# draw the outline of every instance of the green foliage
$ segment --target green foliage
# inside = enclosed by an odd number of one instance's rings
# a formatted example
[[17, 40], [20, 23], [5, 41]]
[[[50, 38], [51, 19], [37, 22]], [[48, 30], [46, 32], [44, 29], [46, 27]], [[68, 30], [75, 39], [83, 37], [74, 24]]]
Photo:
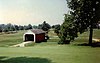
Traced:
[[24, 30], [24, 26], [19, 25], [19, 30]]
[[15, 26], [10, 23], [6, 25], [4, 24], [0, 24], [0, 28], [2, 32], [15, 31], [16, 31], [16, 30]]
[[17, 32], [19, 30], [19, 26], [18, 25], [14, 25], [14, 26]]
[[68, 6], [71, 10], [70, 13], [73, 17], [74, 15], [74, 23], [73, 23], [77, 29], [78, 31], [78, 32], [82, 33], [86, 31], [87, 28], [90, 28], [89, 42], [90, 45], [92, 43], [92, 39], [93, 31], [94, 26], [96, 26], [98, 22], [100, 19], [99, 20], [100, 16], [100, 12], [99, 14], [100, 10], [100, 0], [67, 0]]
[[[70, 9], [73, 10], [71, 11], [71, 15], [75, 16], [75, 19], [74, 20], [75, 20], [75, 24], [76, 24], [76, 26], [79, 28], [79, 32], [84, 32], [85, 29], [87, 29], [87, 27], [89, 27], [91, 25], [91, 22], [92, 22], [92, 25], [98, 22], [99, 19], [99, 16], [97, 16], [96, 12], [99, 11], [97, 8], [99, 8], [100, 9], [99, 6], [100, 6], [99, 1], [98, 0], [72, 0], [70, 2], [67, 3], [69, 4], [68, 6], [69, 6]], [[97, 4], [97, 2], [99, 3]], [[99, 5], [99, 6], [98, 5]]]
[[10, 23], [6, 24], [0, 24], [0, 32], [6, 32], [13, 31], [26, 30], [32, 29], [32, 25], [31, 24], [22, 26], [23, 25], [14, 25]]
[[30, 23], [28, 26], [28, 29], [32, 29], [32, 25]]
[[33, 29], [37, 29], [39, 27], [35, 25], [32, 26]]
[[44, 30], [44, 31], [48, 31], [51, 27], [48, 23], [47, 24], [45, 20], [43, 23], [38, 25], [38, 28]]
[[48, 31], [51, 27], [48, 23], [47, 24], [45, 20], [42, 25], [42, 29], [45, 31]]
[[52, 28], [53, 28], [55, 33], [58, 35], [59, 33], [60, 28], [60, 24], [56, 24], [58, 25], [53, 25]]
[[23, 26], [24, 30], [27, 30], [32, 29], [32, 25], [30, 24], [26, 25]]
[[28, 26], [25, 25], [23, 26], [24, 30], [28, 30]]
[[77, 29], [73, 24], [73, 16], [66, 14], [65, 15], [64, 22], [61, 26], [60, 33], [59, 32], [59, 37], [61, 40], [60, 39], [59, 44], [64, 44], [68, 42], [69, 43], [72, 39], [73, 41], [76, 36], [77, 38]]

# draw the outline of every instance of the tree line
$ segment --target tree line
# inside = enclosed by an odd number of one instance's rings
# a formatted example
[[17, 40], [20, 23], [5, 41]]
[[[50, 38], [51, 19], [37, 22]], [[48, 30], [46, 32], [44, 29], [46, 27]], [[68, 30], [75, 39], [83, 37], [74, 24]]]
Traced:
[[23, 25], [15, 25], [14, 23], [14, 25], [10, 23], [6, 24], [0, 24], [0, 32], [5, 32], [14, 31], [25, 30], [32, 29], [32, 25], [31, 24], [22, 26]]
[[44, 21], [44, 22], [38, 25], [34, 25], [30, 24], [26, 25], [18, 25], [14, 24], [14, 25], [10, 23], [6, 24], [0, 24], [0, 32], [4, 32], [15, 31], [23, 30], [36, 29], [41, 29], [45, 31], [47, 31], [51, 28], [50, 24], [46, 23], [46, 21]]

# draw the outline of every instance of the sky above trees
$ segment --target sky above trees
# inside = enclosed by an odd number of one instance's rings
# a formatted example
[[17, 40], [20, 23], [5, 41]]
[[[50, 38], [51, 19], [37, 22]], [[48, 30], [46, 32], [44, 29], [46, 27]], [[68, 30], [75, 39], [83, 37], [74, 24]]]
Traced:
[[67, 3], [66, 0], [0, 0], [0, 24], [3, 24], [1, 23], [5, 24], [9, 23], [21, 25], [33, 24], [37, 25], [43, 22], [44, 21], [45, 21], [50, 24], [52, 25], [55, 24], [62, 24], [64, 19], [64, 14], [67, 13], [68, 9], [67, 7]]

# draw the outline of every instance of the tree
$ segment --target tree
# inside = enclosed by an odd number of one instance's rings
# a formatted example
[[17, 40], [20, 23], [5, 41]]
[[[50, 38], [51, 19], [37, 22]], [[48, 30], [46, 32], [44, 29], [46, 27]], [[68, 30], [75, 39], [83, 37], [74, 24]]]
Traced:
[[16, 31], [20, 30], [19, 29], [19, 26], [18, 25], [14, 25]]
[[25, 25], [23, 26], [24, 30], [29, 30], [29, 27]]
[[0, 32], [2, 32], [2, 26], [0, 24]]
[[32, 25], [30, 23], [28, 26], [28, 29], [32, 29]]
[[92, 43], [93, 29], [94, 23], [97, 23], [98, 22], [100, 17], [100, 12], [99, 14], [100, 10], [100, 0], [67, 0], [68, 6], [68, 7], [71, 9], [70, 14], [74, 16], [74, 24], [78, 31], [78, 32], [82, 33], [86, 31], [87, 27], [88, 28], [90, 29], [89, 40], [89, 45], [93, 44]]
[[10, 23], [6, 25], [6, 27], [8, 30], [9, 31], [15, 31], [15, 29], [14, 25], [13, 25]]
[[45, 20], [42, 25], [42, 29], [45, 31], [48, 31], [51, 27], [48, 23], [47, 24]]
[[16, 31], [16, 29], [14, 25], [11, 25], [10, 30], [11, 31]]
[[38, 28], [44, 30], [44, 31], [48, 31], [51, 27], [48, 23], [47, 24], [45, 20], [42, 24], [39, 24]]
[[2, 32], [3, 32], [6, 26], [5, 24], [1, 24]]
[[75, 26], [73, 24], [73, 16], [68, 14], [65, 14], [64, 20], [63, 24], [62, 24], [60, 29], [59, 36], [60, 40], [58, 44], [69, 44], [72, 39], [73, 41], [76, 36], [77, 38], [77, 30]]
[[37, 28], [40, 29], [42, 29], [42, 24], [39, 24]]
[[36, 29], [39, 27], [35, 25], [34, 26], [33, 24], [33, 28]]
[[9, 30], [7, 25], [4, 25], [3, 28], [3, 32], [8, 32]]
[[60, 28], [60, 24], [56, 24], [58, 25], [53, 25], [52, 28], [54, 28], [54, 31], [58, 36]]
[[19, 26], [19, 30], [24, 30], [24, 27], [20, 25]]

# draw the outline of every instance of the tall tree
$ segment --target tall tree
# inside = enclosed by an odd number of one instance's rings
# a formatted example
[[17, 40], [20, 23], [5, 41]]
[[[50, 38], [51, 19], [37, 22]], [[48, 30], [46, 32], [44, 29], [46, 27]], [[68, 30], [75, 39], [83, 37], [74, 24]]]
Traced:
[[67, 0], [68, 6], [71, 10], [70, 14], [74, 16], [74, 23], [76, 27], [77, 27], [79, 32], [81, 33], [85, 31], [86, 28], [87, 30], [88, 26], [90, 30], [89, 39], [89, 45], [93, 44], [92, 43], [93, 30], [93, 26], [95, 22], [96, 24], [99, 20], [100, 16], [100, 0]]
[[65, 14], [65, 16], [63, 24], [61, 26], [60, 30], [59, 35], [58, 35], [61, 40], [60, 39], [59, 44], [69, 44], [72, 39], [73, 41], [76, 36], [77, 38], [77, 29], [73, 24], [73, 16], [68, 14]]
[[28, 29], [32, 29], [32, 25], [30, 23], [28, 26]]
[[48, 23], [47, 24], [45, 20], [42, 24], [39, 24], [38, 28], [44, 30], [44, 31], [48, 31], [51, 27]]

